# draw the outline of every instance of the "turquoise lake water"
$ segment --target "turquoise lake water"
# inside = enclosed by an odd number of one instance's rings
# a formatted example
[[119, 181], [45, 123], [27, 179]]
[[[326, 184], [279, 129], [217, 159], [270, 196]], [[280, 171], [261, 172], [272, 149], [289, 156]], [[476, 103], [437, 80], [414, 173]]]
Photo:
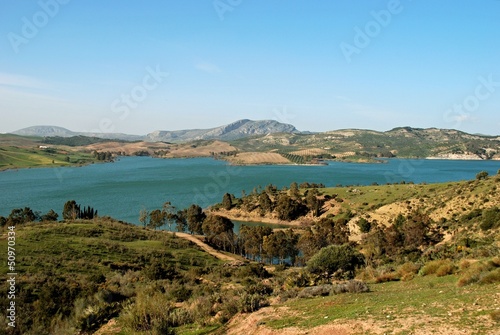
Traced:
[[127, 222], [138, 223], [139, 212], [143, 207], [149, 210], [161, 207], [164, 202], [169, 201], [180, 209], [195, 203], [205, 207], [221, 201], [223, 193], [228, 192], [240, 196], [243, 189], [249, 194], [254, 187], [271, 183], [280, 187], [289, 186], [292, 181], [322, 183], [327, 186], [346, 185], [368, 185], [374, 182], [382, 184], [402, 181], [420, 183], [444, 182], [474, 179], [477, 173], [484, 170], [495, 175], [500, 168], [500, 161], [407, 160], [391, 159], [385, 163], [363, 164], [332, 162], [325, 166], [230, 166], [226, 162], [205, 158], [183, 159], [155, 159], [147, 157], [124, 157], [113, 163], [88, 165], [83, 167], [23, 169], [0, 172], [0, 215], [7, 216], [12, 209], [26, 206], [43, 214], [52, 209], [61, 214], [64, 203], [69, 200], [75, 200], [82, 205], [94, 207], [101, 216], [108, 215]]

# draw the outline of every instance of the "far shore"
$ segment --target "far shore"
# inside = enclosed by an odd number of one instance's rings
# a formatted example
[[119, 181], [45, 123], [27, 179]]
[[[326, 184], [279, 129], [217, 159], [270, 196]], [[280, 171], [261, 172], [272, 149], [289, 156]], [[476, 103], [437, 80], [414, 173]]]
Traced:
[[[138, 157], [140, 156], [127, 155], [122, 156], [118, 156], [112, 161], [107, 162], [103, 161], [97, 161], [82, 163], [75, 163], [64, 165], [43, 164], [31, 166], [0, 166], [0, 172], [25, 169], [40, 168], [53, 168], [76, 167], [81, 167], [98, 163], [112, 163], [122, 157]], [[495, 158], [487, 160], [476, 156], [473, 157], [468, 155], [452, 155], [450, 156], [432, 156], [419, 158], [403, 157], [394, 157], [394, 158], [403, 160], [408, 159], [443, 160], [466, 161], [500, 161], [500, 158]], [[292, 163], [288, 164], [282, 163], [271, 163], [267, 162], [263, 163], [242, 163], [232, 162], [228, 160], [222, 159], [232, 166], [319, 166], [324, 166], [329, 164], [316, 164], [310, 163], [302, 164]], [[358, 164], [386, 163], [386, 159], [393, 159], [393, 158], [375, 159], [368, 159], [364, 160], [344, 158], [340, 160], [334, 159], [324, 160], [324, 162], [336, 162]], [[162, 157], [148, 156], [146, 157], [165, 159], [183, 159], [206, 158], [217, 159], [213, 157], [202, 156]], [[279, 222], [270, 222], [268, 223], [285, 224], [291, 224], [277, 220]], [[265, 218], [259, 217], [259, 222], [263, 222]], [[246, 221], [240, 218], [239, 218], [240, 221]], [[245, 220], [249, 222], [253, 220]]]

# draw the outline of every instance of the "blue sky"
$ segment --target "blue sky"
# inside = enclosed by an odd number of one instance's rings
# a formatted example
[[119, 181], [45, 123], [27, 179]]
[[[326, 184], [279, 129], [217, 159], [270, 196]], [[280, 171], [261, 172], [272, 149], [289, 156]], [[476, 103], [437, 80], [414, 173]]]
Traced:
[[345, 128], [385, 130], [400, 126], [454, 128], [473, 133], [500, 135], [500, 1], [430, 0], [349, 1], [261, 0], [106, 1], [52, 0], [29, 1], [3, 0], [0, 5], [0, 132], [8, 132], [32, 125], [58, 125], [77, 131], [112, 131], [143, 135], [157, 129], [167, 130], [214, 127], [241, 119], [271, 119], [294, 124], [299, 130], [324, 131]]

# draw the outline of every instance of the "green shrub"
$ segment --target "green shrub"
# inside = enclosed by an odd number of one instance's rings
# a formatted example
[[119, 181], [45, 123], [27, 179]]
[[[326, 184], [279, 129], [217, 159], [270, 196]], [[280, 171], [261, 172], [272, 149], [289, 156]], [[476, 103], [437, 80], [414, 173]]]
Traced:
[[168, 292], [173, 299], [177, 302], [182, 302], [187, 300], [191, 297], [192, 293], [192, 290], [188, 288], [184, 285], [179, 283], [175, 283], [175, 284], [170, 286], [168, 290]]
[[259, 263], [253, 263], [246, 265], [239, 268], [235, 275], [238, 278], [245, 278], [249, 277], [256, 278], [254, 277], [263, 279], [268, 278], [271, 276], [267, 270], [265, 268], [263, 264]]
[[169, 279], [172, 280], [178, 276], [178, 272], [173, 264], [167, 264], [158, 260], [154, 260], [151, 264], [144, 269], [143, 272], [146, 276], [148, 278], [151, 280]]
[[362, 293], [369, 292], [370, 290], [368, 286], [365, 282], [357, 280], [348, 280], [350, 281], [335, 284], [332, 288], [331, 293], [335, 294], [348, 293]]
[[478, 282], [481, 278], [483, 272], [487, 271], [491, 268], [490, 267], [482, 262], [475, 262], [470, 265], [470, 267], [463, 272], [456, 285], [460, 287], [465, 286], [474, 283]]
[[463, 271], [467, 269], [471, 266], [471, 262], [470, 261], [466, 259], [463, 259], [460, 261], [459, 268], [462, 272]]
[[190, 324], [196, 321], [190, 311], [184, 308], [175, 308], [170, 315], [170, 318], [171, 324], [176, 325], [183, 325]]
[[400, 276], [401, 280], [406, 281], [413, 279], [420, 269], [420, 265], [417, 264], [412, 262], [406, 262], [398, 268], [397, 272]]
[[201, 296], [194, 299], [189, 306], [188, 309], [194, 321], [203, 326], [207, 325], [209, 321], [213, 314], [212, 311], [213, 302], [211, 301], [210, 297], [206, 296]]
[[425, 264], [420, 271], [420, 275], [425, 276], [435, 274], [438, 276], [444, 276], [453, 273], [454, 267], [453, 263], [448, 259], [445, 259], [441, 260], [437, 260], [431, 261]]
[[73, 317], [76, 329], [86, 332], [97, 330], [99, 327], [112, 317], [118, 314], [121, 309], [121, 303], [126, 297], [116, 292], [108, 290], [101, 290], [90, 298], [78, 299], [75, 303], [75, 307], [73, 311]]
[[482, 171], [480, 172], [476, 175], [476, 179], [479, 180], [483, 180], [487, 178], [489, 174], [488, 173], [487, 171]]
[[378, 275], [378, 271], [372, 267], [370, 266], [367, 267], [359, 271], [358, 272], [356, 278], [365, 281], [374, 282], [376, 278]]
[[175, 334], [172, 329], [175, 326], [172, 321], [171, 315], [174, 309], [172, 302], [168, 300], [166, 295], [158, 292], [148, 293], [142, 291], [135, 297], [135, 302], [126, 306], [120, 315], [121, 324], [128, 330], [134, 332], [138, 332], [142, 331], [160, 335], [161, 334]]
[[[222, 299], [219, 306], [219, 310], [216, 315], [219, 314], [218, 320], [223, 323], [224, 323], [231, 319], [234, 315], [243, 310], [243, 303], [241, 298], [240, 300], [241, 293], [239, 294], [232, 292], [226, 292], [222, 295]], [[244, 301], [248, 302], [248, 299], [252, 300], [246, 296]]]
[[314, 281], [314, 276], [310, 273], [306, 271], [302, 270], [303, 271], [294, 272], [290, 273], [289, 276], [285, 279], [284, 284], [285, 289], [288, 289], [298, 287], [305, 287], [311, 285]]
[[280, 303], [282, 303], [288, 300], [292, 299], [297, 298], [299, 293], [300, 293], [298, 288], [294, 288], [292, 289], [284, 290], [280, 292], [279, 293], [278, 295]]
[[270, 286], [259, 282], [259, 283], [254, 284], [250, 285], [247, 289], [247, 293], [252, 294], [259, 294], [265, 296], [265, 295], [269, 295], [273, 293], [273, 288]]
[[396, 272], [383, 272], [376, 277], [375, 280], [376, 283], [380, 283], [392, 281], [398, 281], [401, 279], [399, 274]]
[[254, 294], [244, 293], [240, 300], [240, 311], [244, 313], [250, 313], [258, 310], [261, 308], [269, 305], [269, 303], [266, 298], [262, 296], [259, 294]]
[[440, 277], [453, 274], [455, 270], [455, 265], [454, 267], [453, 263], [449, 262], [450, 263], [445, 263], [440, 266], [436, 271], [436, 276], [439, 277]]
[[371, 223], [367, 220], [363, 218], [360, 218], [357, 224], [359, 227], [361, 232], [364, 233], [368, 233], [371, 229]]
[[363, 255], [350, 245], [346, 244], [343, 245], [331, 245], [322, 249], [307, 262], [307, 269], [312, 273], [322, 275], [330, 276], [332, 275], [337, 278], [345, 278], [349, 279], [354, 277], [355, 269], [365, 264]]
[[332, 290], [333, 286], [329, 284], [325, 284], [323, 285], [314, 286], [310, 287], [307, 287], [301, 290], [298, 294], [298, 298], [311, 298], [321, 296], [328, 296]]
[[496, 269], [491, 271], [487, 273], [479, 279], [478, 283], [481, 284], [491, 284], [500, 283], [500, 268], [498, 268]]
[[500, 209], [496, 207], [484, 210], [482, 216], [482, 220], [480, 224], [480, 228], [484, 231], [496, 228], [500, 225]]

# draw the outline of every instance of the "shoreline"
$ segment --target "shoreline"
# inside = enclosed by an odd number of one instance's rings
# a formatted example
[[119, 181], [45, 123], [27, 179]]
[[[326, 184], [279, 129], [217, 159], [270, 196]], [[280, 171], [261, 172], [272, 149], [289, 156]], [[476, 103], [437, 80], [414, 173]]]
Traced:
[[[329, 165], [328, 163], [324, 164], [313, 164], [309, 163], [305, 164], [289, 163], [291, 164], [275, 163], [235, 163], [225, 159], [217, 159], [213, 157], [203, 156], [164, 157], [145, 156], [121, 155], [123, 156], [118, 156], [112, 161], [103, 162], [95, 161], [77, 164], [59, 165], [56, 166], [52, 165], [26, 166], [26, 167], [11, 166], [0, 167], [0, 172], [20, 170], [23, 169], [46, 168], [82, 167], [94, 164], [107, 163], [113, 163], [124, 157], [147, 157], [155, 159], [164, 159], [168, 160], [173, 159], [188, 159], [205, 158], [224, 161], [230, 166], [295, 166], [299, 167], [304, 166], [313, 166], [320, 167]], [[500, 161], [500, 158], [487, 159], [483, 159], [479, 157], [450, 157], [431, 156], [419, 158], [406, 157], [402, 158], [398, 157], [381, 159], [377, 159], [372, 161], [354, 160], [324, 160], [327, 162], [356, 164], [382, 164], [387, 163], [386, 160], [394, 159], [405, 160], [433, 160], [456, 161], [489, 161], [496, 162]]]
[[266, 224], [275, 225], [280, 225], [292, 227], [302, 227], [302, 222], [297, 220], [293, 221], [285, 221], [266, 217], [262, 217], [258, 215], [253, 215], [246, 212], [243, 216], [239, 213], [237, 213], [241, 216], [236, 215], [236, 214], [226, 210], [221, 209], [217, 210], [208, 210], [206, 214], [211, 214], [223, 216], [233, 221], [246, 222], [250, 222]]

